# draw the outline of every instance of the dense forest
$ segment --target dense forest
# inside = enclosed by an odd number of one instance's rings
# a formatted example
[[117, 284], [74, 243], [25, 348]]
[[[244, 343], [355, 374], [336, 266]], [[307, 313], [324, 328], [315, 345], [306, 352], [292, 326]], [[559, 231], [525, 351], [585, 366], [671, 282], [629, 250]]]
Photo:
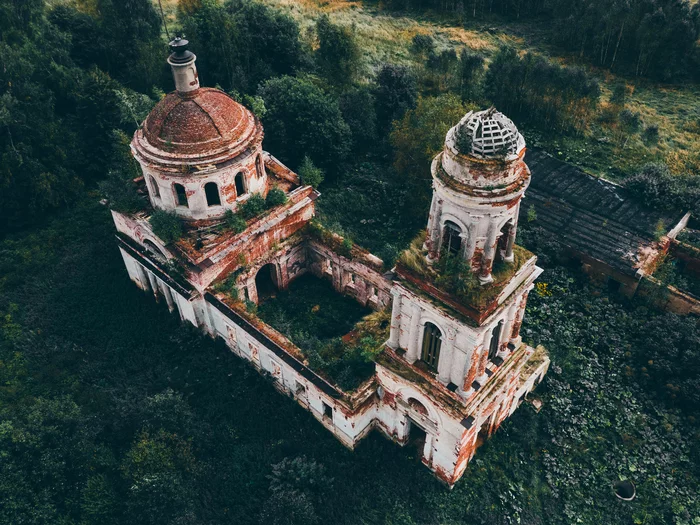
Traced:
[[[389, 13], [430, 9], [467, 23], [547, 25], [547, 52], [501, 41], [490, 51], [415, 31], [404, 45], [402, 61], [372, 61], [360, 27], [323, 13], [305, 25], [273, 2], [197, 0], [163, 2], [168, 26], [164, 27], [159, 4], [144, 0], [0, 0], [0, 503], [0, 523], [46, 524], [383, 523], [565, 524], [596, 523], [698, 525], [700, 521], [700, 412], [700, 330], [695, 322], [595, 291], [540, 232], [535, 217], [522, 226], [519, 242], [536, 252], [546, 270], [530, 300], [523, 333], [529, 343], [547, 346], [553, 367], [538, 392], [544, 404], [539, 414], [525, 404], [479, 452], [455, 490], [447, 491], [404, 451], [375, 434], [351, 454], [309, 416], [219, 344], [184, 326], [130, 285], [113, 240], [114, 228], [102, 198], [126, 210], [140, 205], [131, 181], [139, 174], [127, 147], [131, 136], [158, 99], [173, 88], [166, 59], [168, 35], [185, 34], [192, 43], [203, 85], [218, 86], [252, 109], [265, 125], [265, 148], [320, 187], [319, 216], [323, 222], [391, 262], [424, 225], [430, 194], [429, 160], [441, 147], [446, 132], [467, 110], [494, 104], [514, 119], [532, 144], [574, 144], [565, 155], [584, 164], [594, 161], [651, 206], [696, 209], [700, 193], [698, 148], [678, 146], [700, 142], [700, 111], [689, 104], [671, 109], [683, 115], [683, 136], [671, 135], [667, 119], [654, 120], [634, 90], [657, 89], [648, 79], [691, 83], [698, 70], [699, 7], [682, 0], [561, 2], [557, 0], [466, 0], [462, 2], [387, 2]], [[620, 477], [633, 477], [640, 493], [632, 504], [617, 500], [609, 487]]]

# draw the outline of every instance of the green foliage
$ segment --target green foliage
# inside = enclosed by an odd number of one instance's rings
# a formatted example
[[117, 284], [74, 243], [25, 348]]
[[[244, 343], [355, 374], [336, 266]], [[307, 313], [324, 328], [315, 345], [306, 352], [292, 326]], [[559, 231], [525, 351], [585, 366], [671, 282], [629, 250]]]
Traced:
[[112, 148], [110, 152], [110, 168], [105, 179], [98, 184], [99, 189], [107, 198], [112, 209], [125, 213], [132, 213], [144, 208], [146, 203], [143, 197], [138, 194], [134, 180], [140, 176], [140, 169], [129, 149], [130, 138], [121, 131], [115, 129], [112, 133]]
[[527, 222], [532, 222], [537, 220], [537, 216], [536, 209], [534, 205], [531, 205], [528, 207], [526, 219], [527, 217]]
[[625, 179], [624, 186], [642, 203], [651, 207], [657, 207], [668, 210], [689, 211], [697, 212], [700, 199], [700, 177], [693, 175], [672, 175], [665, 164], [647, 164], [634, 175]]
[[240, 207], [238, 212], [245, 220], [249, 220], [262, 214], [267, 208], [266, 202], [260, 193], [253, 193]]
[[96, 66], [127, 86], [143, 91], [149, 90], [155, 85], [161, 85], [165, 82], [167, 71], [162, 62], [162, 58], [167, 52], [161, 37], [161, 21], [152, 1], [146, 0], [81, 0], [72, 5], [60, 3], [51, 11], [51, 21], [72, 36], [71, 57], [82, 67]]
[[246, 220], [239, 214], [235, 213], [231, 210], [226, 210], [223, 217], [225, 228], [234, 232], [235, 233], [242, 233], [246, 229], [247, 225]]
[[458, 91], [463, 101], [475, 101], [480, 100], [483, 95], [482, 90], [483, 77], [485, 72], [485, 58], [480, 54], [472, 52], [464, 48], [459, 57], [459, 86]]
[[434, 39], [429, 35], [420, 33], [415, 35], [412, 39], [411, 44], [411, 50], [415, 53], [422, 56], [426, 57], [434, 51], [435, 45]]
[[182, 221], [175, 212], [170, 212], [162, 210], [155, 210], [149, 219], [150, 224], [154, 234], [167, 244], [174, 242], [180, 239], [184, 233]]
[[[198, 56], [199, 69], [206, 73], [210, 85], [220, 84], [226, 91], [237, 90], [251, 95], [260, 83], [276, 76], [290, 74], [308, 62], [308, 51], [302, 44], [297, 23], [288, 15], [258, 2], [245, 0], [228, 0], [223, 4], [214, 0], [202, 0], [201, 5], [193, 10], [191, 15], [183, 17], [183, 30], [192, 44], [192, 49]], [[260, 104], [253, 104], [252, 109], [260, 109]]]
[[467, 261], [462, 257], [445, 252], [440, 257], [436, 264], [437, 276], [435, 283], [442, 289], [457, 296], [469, 297], [474, 292], [481, 286], [474, 272]]
[[600, 94], [600, 84], [581, 68], [571, 67], [564, 67], [542, 56], [528, 53], [521, 57], [513, 47], [503, 47], [493, 58], [485, 77], [485, 89], [500, 111], [512, 118], [526, 120], [530, 124], [545, 130], [576, 131], [582, 132], [590, 122], [599, 100]]
[[331, 22], [328, 16], [323, 14], [316, 23], [316, 31], [318, 38], [318, 48], [316, 52], [316, 60], [323, 75], [336, 87], [345, 86], [353, 83], [359, 72], [361, 65], [360, 61], [361, 53], [354, 34], [354, 28], [342, 27]]
[[343, 119], [337, 101], [315, 84], [311, 77], [295, 78], [286, 76], [267, 81], [260, 88], [259, 93], [265, 101], [267, 112], [263, 122], [265, 126], [267, 147], [289, 165], [299, 165], [305, 156], [310, 157], [316, 165], [327, 171], [337, 167], [338, 163], [347, 157], [351, 143], [350, 129]]
[[620, 4], [609, 0], [598, 0], [591, 2], [558, 0], [554, 3], [551, 39], [566, 49], [585, 55], [596, 65], [638, 76], [646, 76], [667, 81], [683, 79], [694, 76], [697, 57], [696, 41], [700, 33], [699, 17], [700, 11], [692, 2], [669, 0], [637, 2], [631, 5]]
[[[444, 522], [541, 524], [608, 523], [690, 524], [700, 512], [696, 438], [698, 432], [696, 356], [698, 329], [694, 321], [613, 302], [566, 269], [546, 269], [540, 279], [552, 294], [531, 293], [522, 333], [527, 342], [545, 344], [554, 362], [545, 380], [535, 393], [544, 403], [538, 414], [525, 402], [478, 451], [457, 487], [449, 491], [390, 441], [374, 433], [351, 455], [313, 417], [286, 399], [224, 345], [202, 335], [132, 287], [114, 244], [109, 212], [90, 198], [72, 213], [62, 215], [47, 226], [3, 241], [0, 247], [0, 312], [10, 313], [9, 302], [17, 305], [8, 319], [0, 319], [0, 354], [2, 381], [0, 392], [0, 489], [3, 495], [1, 523], [222, 523], [284, 523], [288, 516], [302, 523], [313, 518], [320, 523], [432, 523], [438, 513]], [[638, 498], [631, 504], [619, 502], [611, 492], [611, 483], [623, 475], [637, 484]], [[307, 314], [320, 301], [309, 294]], [[335, 319], [328, 326], [342, 333]], [[349, 315], [339, 313], [341, 325]]]
[[352, 150], [354, 154], [371, 151], [376, 151], [381, 143], [378, 136], [377, 107], [373, 86], [358, 86], [344, 91], [339, 98], [339, 106], [343, 117], [351, 132], [353, 145]]
[[401, 119], [405, 113], [415, 107], [418, 96], [416, 79], [413, 73], [408, 67], [392, 64], [384, 64], [378, 72], [376, 83], [376, 111], [378, 124], [381, 130], [388, 130], [391, 126], [393, 121]]
[[409, 194], [415, 206], [426, 208], [431, 194], [429, 170], [433, 157], [443, 149], [446, 132], [464, 116], [466, 109], [459, 98], [453, 95], [443, 95], [438, 97], [423, 98], [419, 99], [416, 108], [408, 111], [402, 119], [394, 124], [391, 134], [391, 142], [394, 149], [394, 168], [409, 190]]
[[124, 213], [132, 213], [141, 209], [145, 206], [144, 198], [137, 193], [136, 186], [133, 180], [130, 176], [125, 176], [123, 172], [115, 170], [110, 170], [104, 180], [100, 182], [99, 187], [100, 191], [107, 197], [110, 207], [115, 210]]
[[309, 185], [316, 188], [323, 182], [324, 176], [322, 170], [316, 167], [308, 156], [305, 156], [298, 170], [298, 171], [302, 184]]
[[227, 278], [219, 282], [214, 285], [213, 290], [218, 293], [222, 293], [228, 296], [234, 300], [239, 300], [239, 291], [237, 285], [238, 272], [235, 272], [227, 277]]
[[272, 208], [286, 203], [288, 199], [286, 193], [280, 188], [275, 187], [270, 189], [265, 199], [265, 204], [267, 208]]
[[[287, 290], [278, 292], [275, 297], [264, 302], [258, 307], [257, 314], [260, 318], [287, 336], [304, 352], [313, 368], [331, 379], [343, 388], [353, 389], [372, 374], [374, 367], [367, 346], [372, 347], [375, 341], [366, 341], [364, 347], [361, 342], [345, 344], [340, 338], [350, 332], [364, 315], [368, 314], [369, 310], [359, 304], [353, 299], [337, 293], [329, 283], [312, 276], [303, 276], [293, 281]], [[375, 349], [384, 341], [376, 341]]]

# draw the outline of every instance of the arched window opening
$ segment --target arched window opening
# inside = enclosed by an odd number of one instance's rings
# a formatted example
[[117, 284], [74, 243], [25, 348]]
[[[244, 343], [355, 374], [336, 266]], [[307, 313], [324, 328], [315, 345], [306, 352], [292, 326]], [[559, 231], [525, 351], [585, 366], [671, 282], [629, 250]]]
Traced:
[[239, 172], [235, 177], [235, 183], [236, 193], [238, 197], [239, 197], [245, 194], [246, 192], [244, 180], [244, 176], [242, 172]]
[[498, 247], [496, 257], [497, 262], [502, 262], [507, 255], [509, 240], [510, 235], [512, 226], [512, 222], [510, 220], [501, 228], [500, 235], [498, 241]]
[[155, 197], [160, 198], [160, 194], [159, 187], [155, 179], [151, 176], [149, 176], [149, 179], [152, 192]]
[[459, 255], [461, 248], [462, 239], [461, 236], [461, 230], [458, 225], [450, 221], [446, 221], [443, 230], [443, 250], [449, 255]]
[[213, 182], [209, 182], [204, 186], [207, 203], [208, 206], [214, 206], [221, 205], [220, 195], [217, 184]]
[[503, 325], [503, 321], [500, 321], [497, 325], [493, 330], [489, 347], [488, 359], [491, 361], [495, 358], [499, 350], [501, 334]]
[[272, 263], [269, 263], [260, 268], [255, 278], [255, 281], [258, 298], [258, 302], [261, 302], [274, 295], [277, 290], [275, 279], [275, 271]]
[[166, 262], [167, 258], [163, 252], [149, 239], [145, 239], [143, 242], [145, 247], [147, 251], [153, 255], [156, 259], [162, 262]]
[[264, 174], [264, 163], [262, 157], [263, 156], [259, 154], [256, 159], [256, 167], [257, 177], [259, 178], [263, 176]]
[[427, 408], [419, 401], [414, 398], [409, 398], [408, 403], [410, 407], [420, 414], [427, 417], [429, 414]]
[[188, 207], [188, 200], [187, 196], [186, 191], [183, 185], [176, 183], [175, 182], [174, 186], [177, 202], [178, 205]]
[[424, 327], [423, 343], [422, 348], [422, 361], [427, 364], [429, 368], [436, 370], [438, 362], [441, 344], [441, 333], [438, 327], [428, 321]]

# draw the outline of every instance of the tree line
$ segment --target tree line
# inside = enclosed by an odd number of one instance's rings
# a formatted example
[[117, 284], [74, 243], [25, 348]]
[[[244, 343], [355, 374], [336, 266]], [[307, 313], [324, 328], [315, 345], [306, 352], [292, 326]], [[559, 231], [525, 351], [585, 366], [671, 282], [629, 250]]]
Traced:
[[409, 0], [390, 0], [386, 5], [393, 10], [430, 9], [457, 16], [465, 23], [502, 17], [507, 20], [528, 20], [547, 23], [550, 41], [598, 66], [631, 76], [646, 77], [671, 82], [700, 79], [700, 47], [697, 42], [700, 37], [700, 4], [685, 0]]

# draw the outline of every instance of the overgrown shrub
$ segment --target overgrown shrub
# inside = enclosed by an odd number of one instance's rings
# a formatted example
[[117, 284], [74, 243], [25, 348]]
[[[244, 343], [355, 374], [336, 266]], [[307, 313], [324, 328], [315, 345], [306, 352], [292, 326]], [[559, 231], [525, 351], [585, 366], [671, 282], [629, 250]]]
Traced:
[[237, 300], [239, 299], [239, 292], [238, 288], [236, 284], [239, 273], [235, 272], [225, 279], [219, 282], [214, 285], [213, 290], [218, 293], [223, 293], [231, 297], [232, 299]]
[[258, 193], [253, 193], [240, 207], [239, 212], [243, 218], [247, 220], [251, 219], [263, 213], [267, 208], [265, 199]]
[[268, 193], [265, 202], [267, 208], [271, 208], [287, 203], [287, 196], [284, 191], [279, 188], [272, 188]]
[[150, 218], [149, 221], [156, 236], [157, 236], [166, 243], [174, 242], [180, 239], [184, 233], [182, 221], [174, 212], [169, 212], [162, 210], [156, 210]]
[[226, 210], [224, 217], [224, 222], [225, 228], [234, 232], [235, 233], [241, 233], [246, 229], [247, 225], [245, 219], [240, 215], [235, 213], [231, 210]]
[[299, 174], [302, 184], [310, 185], [316, 189], [323, 181], [324, 175], [321, 169], [316, 167], [308, 156], [305, 156], [299, 169]]
[[648, 206], [677, 211], [686, 211], [690, 210], [696, 212], [700, 209], [700, 178], [696, 175], [673, 175], [666, 164], [647, 164], [636, 174], [625, 179], [624, 186], [642, 203]]

